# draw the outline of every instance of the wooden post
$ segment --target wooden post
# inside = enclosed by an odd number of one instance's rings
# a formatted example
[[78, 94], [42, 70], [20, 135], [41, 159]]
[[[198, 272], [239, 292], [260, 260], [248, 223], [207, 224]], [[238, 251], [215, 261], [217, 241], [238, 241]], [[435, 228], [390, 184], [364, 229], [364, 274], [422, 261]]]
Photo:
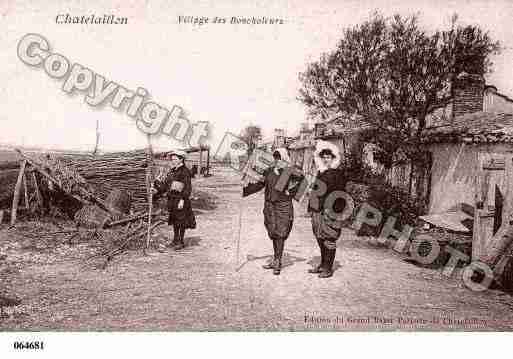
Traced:
[[96, 139], [95, 146], [93, 151], [93, 155], [96, 156], [98, 152], [99, 141], [100, 137], [99, 124], [99, 119], [97, 119], [96, 122]]
[[147, 218], [148, 224], [147, 233], [146, 244], [143, 250], [144, 254], [147, 255], [147, 250], [148, 252], [151, 239], [151, 227], [153, 204], [153, 177], [154, 159], [154, 155], [151, 143], [151, 138], [149, 134], [147, 137], [148, 141], [149, 157], [149, 164], [147, 170], [147, 175], [146, 179], [147, 181], [148, 215], [148, 220]]
[[200, 145], [199, 150], [199, 165], [198, 174], [199, 176], [202, 172], [202, 166], [203, 168], [202, 164], [203, 160], [202, 162], [203, 153], [203, 149]]
[[34, 184], [35, 191], [37, 200], [37, 203], [39, 210], [42, 210], [43, 206], [43, 201], [42, 196], [39, 190], [39, 188], [36, 177], [35, 172], [32, 172], [32, 177]]
[[22, 179], [23, 181], [24, 194], [25, 208], [28, 209], [29, 209], [30, 205], [29, 206], [28, 190], [27, 185], [26, 174], [25, 172]]
[[207, 170], [206, 174], [209, 174], [210, 172], [210, 147], [207, 147]]
[[2, 210], [0, 210], [0, 226], [2, 222], [3, 221], [4, 211]]
[[20, 165], [20, 169], [15, 187], [14, 192], [12, 206], [11, 217], [11, 221], [10, 223], [12, 227], [15, 224], [17, 215], [17, 211], [19, 202], [20, 191], [22, 184], [22, 180], [24, 176], [25, 169], [27, 162], [26, 160], [23, 160]]

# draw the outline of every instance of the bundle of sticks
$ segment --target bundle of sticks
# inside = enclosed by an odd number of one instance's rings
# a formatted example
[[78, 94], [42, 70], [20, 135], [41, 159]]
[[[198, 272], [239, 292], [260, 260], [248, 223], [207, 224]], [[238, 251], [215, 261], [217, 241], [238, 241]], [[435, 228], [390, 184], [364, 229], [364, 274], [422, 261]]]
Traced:
[[120, 221], [114, 222], [109, 225], [109, 228], [125, 224], [122, 230], [118, 232], [117, 239], [109, 246], [103, 250], [88, 259], [98, 258], [102, 258], [103, 262], [101, 266], [104, 270], [109, 262], [116, 256], [124, 252], [130, 248], [143, 248], [144, 253], [146, 253], [147, 248], [150, 244], [147, 239], [146, 235], [151, 235], [155, 229], [166, 222], [163, 218], [157, 218], [151, 225], [146, 219], [149, 213], [143, 213]]

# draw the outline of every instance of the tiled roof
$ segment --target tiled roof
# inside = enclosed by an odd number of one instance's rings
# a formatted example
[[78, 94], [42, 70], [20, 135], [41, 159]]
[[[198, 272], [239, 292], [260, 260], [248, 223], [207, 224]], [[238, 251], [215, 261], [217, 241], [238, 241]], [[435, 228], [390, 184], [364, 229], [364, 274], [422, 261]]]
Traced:
[[300, 149], [304, 148], [313, 147], [315, 146], [315, 140], [313, 139], [299, 139], [289, 144], [288, 148], [291, 149]]
[[315, 138], [337, 138], [346, 135], [364, 130], [370, 129], [373, 127], [360, 116], [353, 115], [349, 117], [347, 116], [341, 116], [320, 122], [317, 123], [315, 129]]
[[477, 143], [513, 143], [513, 114], [479, 112], [469, 114], [457, 117], [453, 123], [446, 125], [429, 128], [424, 131], [423, 138], [424, 143], [456, 142]]

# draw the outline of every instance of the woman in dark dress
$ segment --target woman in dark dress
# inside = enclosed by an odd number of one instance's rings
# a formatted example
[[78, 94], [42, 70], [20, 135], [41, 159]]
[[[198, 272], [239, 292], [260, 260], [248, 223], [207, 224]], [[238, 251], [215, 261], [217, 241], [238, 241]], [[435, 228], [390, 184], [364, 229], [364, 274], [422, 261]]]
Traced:
[[[337, 217], [345, 210], [346, 203], [343, 197], [338, 195], [336, 197], [334, 192], [339, 191], [337, 195], [345, 191], [346, 180], [342, 171], [338, 168], [340, 164], [340, 154], [337, 146], [331, 143], [324, 141], [319, 141], [317, 144], [314, 158], [318, 171], [313, 187], [314, 188], [321, 186], [326, 189], [320, 196], [311, 196], [309, 200], [308, 210], [311, 214], [312, 229], [320, 249], [321, 257], [321, 261], [319, 265], [307, 272], [318, 274], [320, 278], [330, 278], [333, 274], [333, 266], [336, 253], [336, 242], [340, 236], [341, 232], [341, 224]], [[331, 194], [331, 199], [336, 198], [334, 201], [327, 200]]]
[[166, 193], [167, 195], [167, 206], [169, 213], [168, 224], [173, 226], [173, 230], [174, 238], [170, 245], [176, 250], [180, 250], [185, 247], [184, 240], [185, 229], [193, 229], [197, 226], [191, 204], [190, 197], [192, 191], [191, 174], [189, 170], [185, 165], [185, 151], [175, 151], [170, 154], [171, 168], [164, 181], [155, 181], [155, 197], [157, 198]]
[[273, 243], [274, 254], [273, 258], [270, 262], [263, 266], [264, 269], [273, 269], [274, 275], [279, 275], [281, 271], [284, 246], [285, 241], [288, 237], [292, 228], [294, 216], [292, 200], [296, 193], [299, 187], [301, 179], [291, 175], [287, 183], [281, 191], [277, 185], [278, 181], [286, 168], [291, 163], [286, 149], [280, 148], [273, 152], [274, 164], [265, 170], [261, 180], [255, 183], [247, 183], [243, 188], [243, 198], [259, 191], [265, 188], [265, 196], [263, 213], [264, 215], [264, 224], [269, 237]]

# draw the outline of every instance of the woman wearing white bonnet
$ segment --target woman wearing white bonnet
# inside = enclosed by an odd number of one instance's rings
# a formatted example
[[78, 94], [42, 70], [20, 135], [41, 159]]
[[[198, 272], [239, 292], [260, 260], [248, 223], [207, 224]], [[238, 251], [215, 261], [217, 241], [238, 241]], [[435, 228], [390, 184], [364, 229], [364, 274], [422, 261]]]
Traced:
[[343, 173], [339, 168], [341, 159], [339, 150], [337, 146], [329, 142], [320, 140], [317, 144], [314, 158], [318, 171], [313, 188], [317, 188], [321, 187], [326, 189], [320, 196], [310, 197], [308, 210], [312, 215], [311, 219], [313, 233], [319, 246], [321, 257], [321, 261], [319, 265], [307, 272], [317, 274], [321, 278], [330, 278], [333, 274], [333, 268], [336, 252], [336, 242], [339, 238], [341, 233], [341, 226], [336, 217], [344, 211], [346, 203], [342, 197], [334, 196], [337, 200], [333, 201], [326, 200], [336, 191], [345, 192], [346, 179]]
[[185, 247], [184, 239], [185, 231], [188, 228], [192, 229], [196, 227], [196, 223], [194, 214], [192, 208], [190, 197], [192, 191], [191, 174], [185, 163], [186, 152], [181, 150], [176, 150], [171, 152], [168, 156], [171, 162], [171, 168], [164, 181], [155, 181], [156, 194], [154, 195], [157, 197], [166, 193], [167, 197], [167, 205], [169, 213], [168, 224], [173, 226], [173, 240], [171, 243], [175, 250], [179, 250]]

